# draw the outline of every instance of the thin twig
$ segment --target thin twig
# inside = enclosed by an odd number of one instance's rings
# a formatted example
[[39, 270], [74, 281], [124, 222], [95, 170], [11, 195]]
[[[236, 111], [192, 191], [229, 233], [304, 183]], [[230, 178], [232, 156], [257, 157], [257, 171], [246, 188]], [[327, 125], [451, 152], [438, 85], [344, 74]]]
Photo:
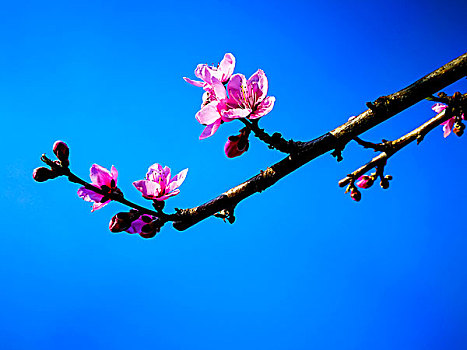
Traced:
[[415, 140], [419, 143], [423, 139], [425, 135], [443, 122], [449, 119], [452, 115], [448, 114], [444, 110], [419, 127], [399, 138], [393, 141], [385, 143], [386, 147], [386, 150], [375, 157], [370, 161], [341, 180], [338, 183], [341, 188], [347, 185], [352, 181], [376, 167], [382, 164], [385, 164], [387, 160], [397, 152]]

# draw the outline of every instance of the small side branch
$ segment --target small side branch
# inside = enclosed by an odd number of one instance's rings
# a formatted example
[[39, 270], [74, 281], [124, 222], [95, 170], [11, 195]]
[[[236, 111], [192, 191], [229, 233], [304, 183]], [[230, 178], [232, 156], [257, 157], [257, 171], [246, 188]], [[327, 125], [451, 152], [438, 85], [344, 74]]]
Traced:
[[298, 152], [303, 144], [303, 142], [288, 140], [284, 139], [282, 135], [276, 132], [272, 135], [270, 135], [264, 131], [264, 129], [260, 128], [258, 124], [258, 119], [250, 120], [243, 118], [238, 119], [244, 123], [247, 128], [252, 131], [255, 136], [262, 141], [267, 144], [270, 149], [275, 149], [281, 152], [289, 154]]
[[382, 152], [367, 163], [342, 179], [338, 183], [341, 188], [349, 184], [377, 166], [385, 165], [388, 159], [404, 147], [416, 140], [417, 144], [422, 141], [426, 134], [445, 121], [452, 117], [450, 113], [448, 113], [444, 110], [422, 125], [405, 135], [393, 141], [387, 141], [384, 143], [385, 151]]

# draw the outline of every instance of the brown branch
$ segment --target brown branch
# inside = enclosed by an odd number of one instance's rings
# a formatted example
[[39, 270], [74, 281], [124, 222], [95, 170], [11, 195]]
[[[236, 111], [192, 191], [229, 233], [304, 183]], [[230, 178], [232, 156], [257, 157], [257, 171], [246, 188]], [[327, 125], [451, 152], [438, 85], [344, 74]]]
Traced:
[[378, 98], [375, 102], [368, 104], [370, 108], [341, 126], [311, 141], [304, 143], [299, 152], [292, 154], [246, 181], [204, 204], [190, 209], [180, 210], [176, 215], [173, 227], [178, 230], [184, 230], [226, 208], [233, 208], [242, 200], [273, 185], [279, 180], [315, 158], [335, 149], [342, 149], [349, 141], [427, 97], [433, 94], [467, 75], [467, 53], [466, 53], [429, 74], [402, 90], [391, 95]]
[[393, 141], [387, 142], [385, 143], [386, 151], [382, 152], [367, 163], [347, 176], [338, 183], [341, 188], [347, 185], [352, 181], [376, 167], [386, 164], [387, 159], [388, 159], [404, 147], [416, 140], [417, 140], [417, 144], [421, 142], [426, 134], [445, 121], [449, 119], [451, 115], [447, 113], [443, 109], [443, 111], [419, 127], [405, 135]]

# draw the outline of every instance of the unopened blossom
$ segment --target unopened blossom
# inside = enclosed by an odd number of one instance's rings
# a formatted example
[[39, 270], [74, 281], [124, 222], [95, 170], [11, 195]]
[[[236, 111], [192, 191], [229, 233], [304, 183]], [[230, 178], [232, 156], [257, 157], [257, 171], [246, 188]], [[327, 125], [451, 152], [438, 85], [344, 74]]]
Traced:
[[[444, 137], [446, 138], [450, 134], [453, 129], [454, 125], [456, 121], [456, 115], [452, 117], [439, 125], [443, 125]], [[440, 113], [448, 107], [447, 105], [440, 103], [435, 103], [437, 104], [433, 105], [432, 110], [439, 114]], [[461, 117], [461, 118], [465, 120], [465, 117], [463, 113]]]
[[248, 138], [250, 133], [242, 130], [240, 133], [241, 134], [229, 136], [224, 148], [225, 153], [228, 158], [232, 158], [237, 157], [241, 155], [248, 150], [249, 146], [249, 142]]
[[365, 189], [366, 189], [370, 188], [373, 184], [374, 183], [374, 179], [371, 176], [365, 175], [361, 176], [360, 176], [355, 183], [358, 187]]
[[268, 88], [268, 81], [264, 72], [260, 69], [247, 80], [243, 74], [236, 74], [232, 76], [227, 86], [229, 97], [227, 104], [228, 108], [235, 109], [228, 117], [231, 118], [238, 118], [243, 117], [236, 115], [237, 111], [241, 109], [247, 113], [249, 119], [256, 119], [262, 117], [271, 111], [275, 102], [275, 97], [267, 96]]
[[201, 81], [192, 80], [186, 77], [182, 77], [185, 81], [195, 86], [200, 87], [206, 88], [212, 84], [212, 78], [214, 77], [222, 83], [226, 83], [232, 75], [235, 67], [235, 57], [230, 53], [226, 53], [223, 59], [217, 67], [213, 66], [209, 66], [206, 64], [199, 64], [195, 70], [195, 74]]
[[68, 166], [69, 162], [69, 148], [67, 144], [64, 142], [59, 140], [54, 143], [53, 148], [53, 152], [56, 156], [61, 162], [63, 166]]
[[152, 221], [153, 217], [149, 215], [145, 214], [143, 214], [137, 219], [133, 221], [132, 222], [129, 228], [125, 230], [127, 232], [131, 234], [141, 234], [142, 232], [142, 227], [146, 225]]
[[359, 191], [355, 188], [354, 187], [351, 191], [350, 196], [354, 201], [359, 202], [361, 199], [361, 192]]
[[50, 169], [45, 167], [40, 167], [33, 170], [33, 179], [38, 182], [43, 182], [57, 177], [58, 175], [57, 173]]
[[159, 201], [163, 201], [170, 197], [177, 195], [181, 191], [178, 189], [185, 179], [188, 169], [184, 169], [175, 176], [171, 177], [171, 170], [168, 166], [162, 167], [160, 164], [156, 163], [149, 168], [145, 179], [133, 182], [133, 184], [142, 194], [144, 198]]
[[[104, 191], [109, 195], [113, 192], [117, 190], [117, 181], [118, 173], [116, 169], [112, 164], [111, 171], [97, 164], [93, 164], [90, 170], [90, 176], [92, 185]], [[84, 200], [93, 203], [92, 212], [99, 209], [103, 207], [111, 201], [109, 197], [95, 192], [93, 190], [87, 189], [84, 186], [78, 189], [78, 196]]]
[[204, 139], [213, 135], [218, 129], [222, 122], [229, 122], [237, 118], [243, 118], [248, 116], [250, 112], [242, 108], [227, 105], [228, 100], [225, 88], [223, 84], [217, 78], [213, 77], [211, 81], [209, 96], [207, 102], [195, 116], [199, 123], [206, 126], [199, 138]]

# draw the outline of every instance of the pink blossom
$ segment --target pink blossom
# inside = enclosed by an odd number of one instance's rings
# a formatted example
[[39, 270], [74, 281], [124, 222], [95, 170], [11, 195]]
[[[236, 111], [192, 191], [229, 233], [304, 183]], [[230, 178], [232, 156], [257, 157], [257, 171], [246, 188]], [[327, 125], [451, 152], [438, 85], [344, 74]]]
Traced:
[[232, 118], [237, 118], [241, 117], [236, 114], [238, 110], [242, 109], [248, 112], [248, 119], [256, 119], [262, 117], [271, 111], [275, 102], [275, 97], [269, 96], [267, 98], [268, 86], [268, 81], [264, 72], [260, 69], [247, 80], [243, 74], [236, 74], [232, 76], [227, 86], [229, 97], [227, 104], [230, 109], [236, 109], [227, 117]]
[[[118, 173], [115, 167], [112, 165], [110, 173], [106, 168], [96, 164], [93, 164], [90, 170], [90, 176], [92, 183], [92, 185], [102, 190], [107, 192], [109, 194], [118, 189], [117, 188], [117, 181]], [[95, 192], [93, 190], [87, 189], [84, 186], [78, 189], [78, 196], [84, 200], [93, 203], [92, 212], [99, 209], [103, 207], [111, 201], [109, 197]]]
[[206, 64], [199, 64], [195, 70], [195, 74], [201, 81], [192, 80], [186, 77], [182, 77], [185, 81], [195, 86], [205, 88], [212, 84], [212, 78], [214, 77], [222, 83], [226, 83], [232, 75], [235, 67], [235, 57], [230, 53], [226, 53], [223, 59], [217, 67], [213, 66], [209, 66]]
[[183, 170], [173, 177], [171, 179], [171, 170], [167, 166], [163, 168], [160, 164], [156, 163], [149, 168], [145, 179], [133, 182], [133, 184], [142, 194], [144, 198], [159, 201], [163, 201], [172, 196], [176, 195], [180, 192], [179, 187], [185, 180], [188, 169]]
[[[452, 130], [456, 120], [456, 116], [452, 117], [439, 125], [443, 125], [444, 137], [446, 138], [450, 134]], [[447, 105], [440, 103], [435, 103], [437, 104], [433, 105], [432, 110], [439, 114], [440, 113], [447, 108]], [[461, 118], [465, 120], [465, 117], [463, 113], [461, 117]]]
[[208, 92], [209, 96], [205, 102], [207, 102], [195, 116], [199, 123], [206, 126], [199, 138], [204, 139], [213, 135], [218, 129], [222, 122], [229, 122], [237, 118], [247, 117], [249, 113], [247, 110], [239, 108], [230, 108], [226, 105], [228, 100], [224, 85], [217, 78], [213, 77], [211, 80], [212, 84], [211, 84]]

